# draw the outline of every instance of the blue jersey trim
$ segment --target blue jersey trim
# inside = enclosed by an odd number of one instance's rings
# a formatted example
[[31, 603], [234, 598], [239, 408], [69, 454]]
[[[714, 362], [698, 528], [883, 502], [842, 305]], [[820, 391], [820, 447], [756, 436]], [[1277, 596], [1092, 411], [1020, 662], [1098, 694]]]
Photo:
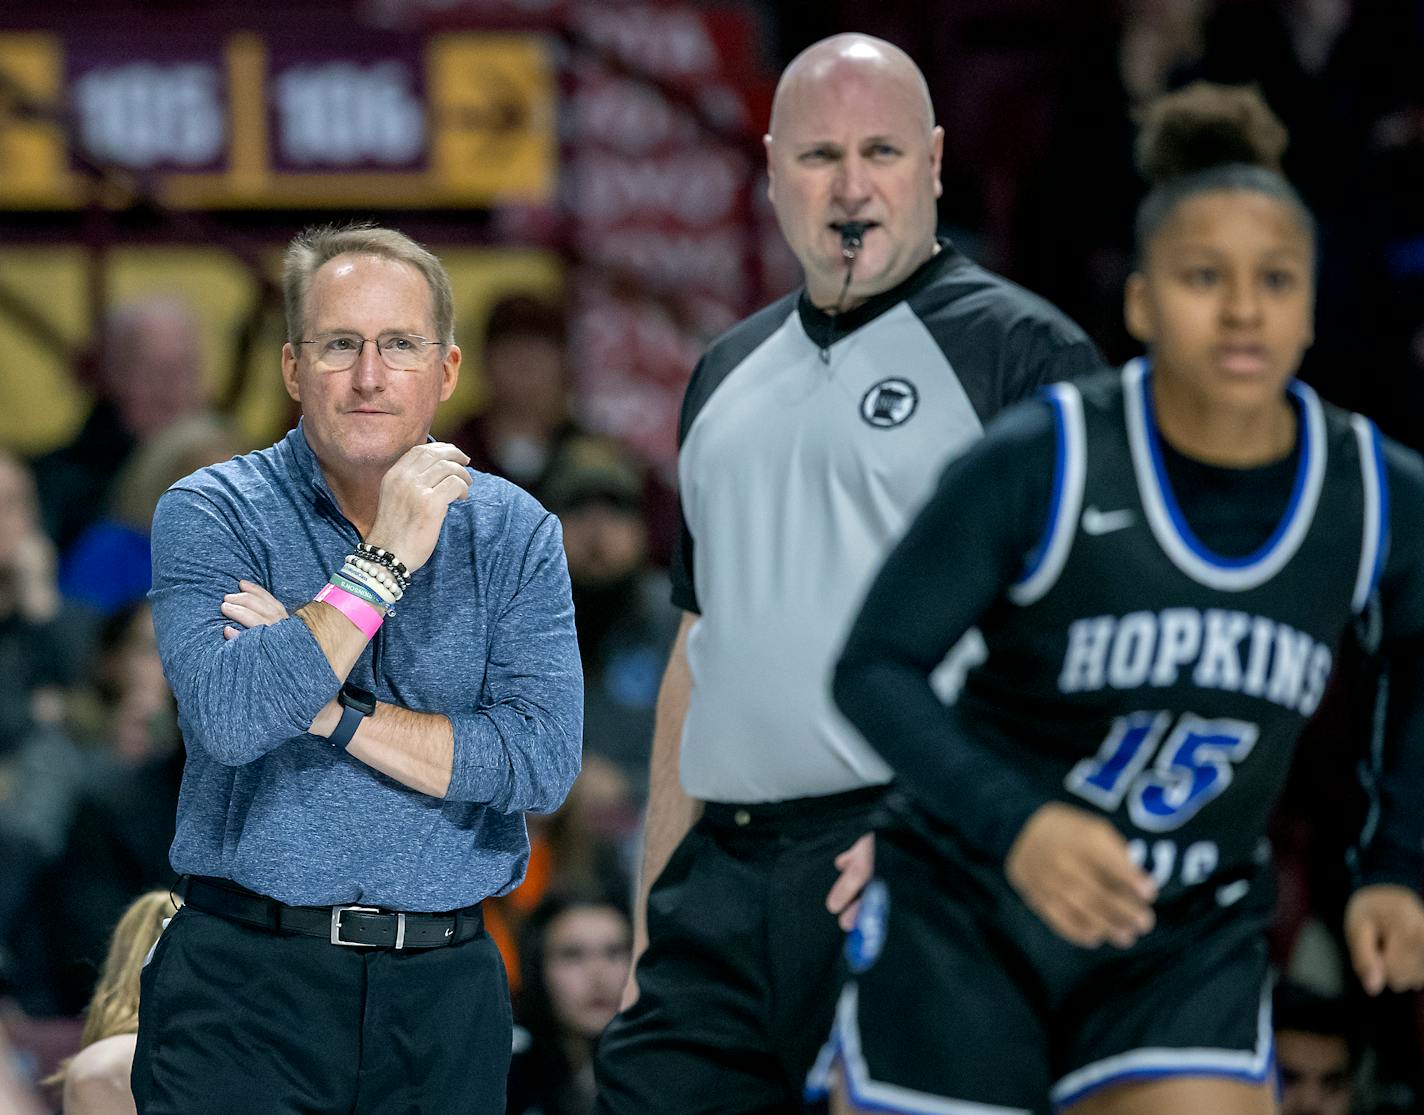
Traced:
[[1252, 554], [1235, 558], [1220, 555], [1211, 550], [1195, 535], [1180, 508], [1163, 461], [1160, 438], [1150, 400], [1150, 370], [1143, 378], [1140, 401], [1148, 434], [1147, 443], [1157, 484], [1173, 526], [1185, 545], [1204, 562], [1222, 569], [1242, 569], [1251, 567], [1267, 558], [1284, 537], [1299, 510], [1314, 448], [1305, 410], [1303, 390], [1294, 380], [1288, 386], [1289, 395], [1297, 413], [1297, 426], [1300, 452], [1291, 494], [1285, 511], [1269, 538]]
[[1053, 587], [1066, 564], [1076, 531], [1083, 498], [1086, 474], [1086, 437], [1082, 397], [1076, 388], [1066, 383], [1056, 383], [1045, 389], [1044, 398], [1052, 408], [1055, 426], [1055, 464], [1048, 519], [1041, 537], [1026, 559], [1024, 572], [1007, 589], [1008, 599], [1021, 606], [1038, 601]]
[[1146, 1048], [1128, 1051], [1082, 1067], [1062, 1078], [1051, 1090], [1051, 1100], [1056, 1110], [1062, 1111], [1103, 1088], [1128, 1081], [1181, 1077], [1229, 1078], [1255, 1084], [1265, 1082], [1272, 1072], [1275, 1057], [1270, 984], [1268, 979], [1263, 986], [1256, 1021], [1256, 1046], [1254, 1050], [1237, 1050], [1214, 1048]]
[[858, 987], [852, 980], [843, 987], [837, 1006], [832, 1032], [807, 1077], [803, 1096], [809, 1103], [824, 1099], [829, 1095], [832, 1069], [840, 1066], [842, 1086], [859, 1109], [901, 1115], [1033, 1115], [1029, 1110], [971, 1101], [957, 1100], [871, 1079], [860, 1045], [858, 1018]]
[[1054, 1106], [1056, 1111], [1062, 1112], [1107, 1087], [1136, 1082], [1183, 1077], [1231, 1079], [1250, 1084], [1262, 1084], [1273, 1078], [1275, 1066], [1274, 1046], [1263, 1071], [1255, 1072], [1226, 1068], [1215, 1069], [1201, 1068], [1170, 1068], [1131, 1070], [1104, 1079], [1067, 1096], [1055, 1099]]
[[1372, 594], [1380, 580], [1388, 547], [1389, 534], [1390, 496], [1388, 478], [1379, 430], [1374, 424], [1370, 423], [1371, 444], [1373, 452], [1373, 461], [1378, 487], [1379, 522], [1375, 556], [1369, 584], [1369, 593]]
[[1014, 583], [1021, 584], [1032, 579], [1042, 566], [1047, 557], [1056, 529], [1062, 505], [1066, 480], [1068, 431], [1063, 403], [1056, 394], [1046, 393], [1044, 397], [1049, 404], [1053, 414], [1056, 440], [1055, 449], [1053, 483], [1048, 516], [1041, 536], [1026, 558], [1024, 570]]

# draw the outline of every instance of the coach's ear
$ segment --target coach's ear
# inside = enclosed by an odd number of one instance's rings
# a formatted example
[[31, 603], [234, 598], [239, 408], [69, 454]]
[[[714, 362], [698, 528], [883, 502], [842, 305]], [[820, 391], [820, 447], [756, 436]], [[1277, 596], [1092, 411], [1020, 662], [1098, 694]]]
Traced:
[[300, 387], [297, 372], [297, 353], [292, 343], [286, 342], [282, 350], [282, 373], [284, 385], [290, 397], [296, 402], [301, 403]]
[[1144, 344], [1150, 344], [1155, 336], [1155, 323], [1150, 301], [1147, 280], [1141, 272], [1134, 272], [1129, 277], [1125, 285], [1124, 298], [1124, 320], [1130, 335]]

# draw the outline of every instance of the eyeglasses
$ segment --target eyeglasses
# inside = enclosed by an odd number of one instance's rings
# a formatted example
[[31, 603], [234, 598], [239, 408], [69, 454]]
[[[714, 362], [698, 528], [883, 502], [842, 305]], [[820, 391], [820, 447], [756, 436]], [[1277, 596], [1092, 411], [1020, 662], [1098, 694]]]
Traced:
[[425, 347], [442, 343], [419, 335], [392, 332], [381, 334], [373, 340], [354, 333], [339, 333], [323, 334], [311, 339], [303, 339], [298, 344], [315, 346], [314, 361], [319, 368], [333, 372], [347, 370], [355, 365], [366, 343], [372, 343], [384, 364], [394, 371], [413, 371], [422, 367], [426, 359]]

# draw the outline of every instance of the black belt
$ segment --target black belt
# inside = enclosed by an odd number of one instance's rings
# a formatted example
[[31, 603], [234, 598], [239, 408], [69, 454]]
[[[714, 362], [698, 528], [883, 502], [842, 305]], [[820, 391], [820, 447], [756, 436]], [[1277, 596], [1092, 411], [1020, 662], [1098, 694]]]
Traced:
[[884, 800], [888, 789], [886, 785], [874, 785], [834, 794], [758, 803], [705, 802], [702, 815], [704, 822], [711, 827], [739, 832], [776, 834], [793, 833], [803, 829], [818, 832], [837, 822], [870, 824], [872, 816]]
[[312, 906], [291, 906], [240, 887], [226, 880], [185, 875], [176, 888], [186, 903], [201, 911], [275, 933], [292, 932], [326, 939], [333, 945], [370, 948], [419, 949], [440, 947], [467, 941], [483, 932], [483, 919], [479, 905], [445, 913], [407, 913], [360, 905]]

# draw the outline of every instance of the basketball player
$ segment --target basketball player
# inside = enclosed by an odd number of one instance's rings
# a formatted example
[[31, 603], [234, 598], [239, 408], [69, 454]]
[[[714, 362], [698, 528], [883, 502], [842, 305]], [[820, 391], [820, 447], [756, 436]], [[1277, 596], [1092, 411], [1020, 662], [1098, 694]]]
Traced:
[[[838, 1078], [841, 1109], [991, 1115], [1069, 1111], [1076, 1115], [1264, 1115], [1274, 1110], [1264, 928], [1274, 899], [1263, 833], [1301, 728], [1321, 699], [1338, 642], [1359, 616], [1377, 625], [1392, 672], [1374, 778], [1378, 804], [1346, 922], [1355, 969], [1370, 993], [1424, 983], [1424, 689], [1424, 463], [1292, 379], [1312, 335], [1314, 236], [1308, 211], [1277, 169], [1286, 134], [1254, 91], [1199, 85], [1159, 101], [1144, 127], [1139, 156], [1155, 185], [1138, 214], [1139, 265], [1126, 290], [1126, 319], [1151, 356], [1013, 410], [955, 464], [876, 580], [834, 675], [837, 704], [895, 770], [906, 797], [887, 833], [846, 954], [852, 973], [812, 1084]], [[947, 648], [976, 623], [990, 650], [952, 709], [940, 705], [926, 679]]]

